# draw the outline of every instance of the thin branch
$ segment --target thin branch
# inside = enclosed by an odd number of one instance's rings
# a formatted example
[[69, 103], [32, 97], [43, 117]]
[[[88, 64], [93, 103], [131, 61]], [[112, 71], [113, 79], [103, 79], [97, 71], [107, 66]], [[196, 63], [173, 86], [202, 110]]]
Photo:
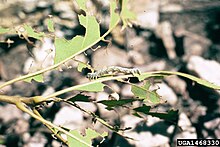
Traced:
[[[68, 141], [63, 138], [62, 137], [59, 133], [50, 126], [46, 124], [45, 125], [57, 138], [65, 144], [68, 145], [67, 142]], [[43, 118], [39, 112], [35, 109], [33, 109], [33, 112], [40, 117]]]
[[114, 127], [110, 125], [105, 121], [98, 116], [92, 112], [81, 108], [80, 106], [73, 102], [64, 100], [64, 102], [65, 102], [77, 108], [85, 113], [86, 113], [91, 116], [93, 117], [102, 124], [108, 128], [114, 131], [115, 131]]
[[40, 121], [44, 124], [50, 126], [50, 127], [55, 129], [69, 136], [85, 145], [91, 147], [91, 145], [87, 143], [83, 140], [79, 138], [78, 138], [69, 132], [60, 127], [59, 127], [48, 121], [42, 118], [35, 114], [24, 106], [24, 104], [20, 102], [17, 102], [16, 105], [19, 109], [27, 113], [33, 117], [34, 118]]

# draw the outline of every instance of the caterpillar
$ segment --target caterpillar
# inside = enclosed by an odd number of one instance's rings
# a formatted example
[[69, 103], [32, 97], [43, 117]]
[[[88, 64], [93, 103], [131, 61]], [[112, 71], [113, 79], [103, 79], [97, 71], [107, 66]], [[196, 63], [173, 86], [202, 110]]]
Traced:
[[88, 79], [96, 79], [101, 77], [107, 74], [112, 74], [119, 73], [130, 74], [134, 75], [135, 74], [139, 74], [139, 76], [141, 72], [140, 71], [138, 68], [125, 68], [117, 66], [111, 66], [106, 68], [105, 68], [92, 73], [88, 73], [87, 76]]

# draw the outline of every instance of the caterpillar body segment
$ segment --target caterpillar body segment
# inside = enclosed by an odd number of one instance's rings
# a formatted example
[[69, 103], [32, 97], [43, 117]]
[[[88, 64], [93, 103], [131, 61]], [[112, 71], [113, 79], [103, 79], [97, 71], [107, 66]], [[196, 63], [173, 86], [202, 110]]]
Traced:
[[87, 78], [90, 78], [88, 79], [93, 80], [101, 77], [108, 74], [113, 75], [118, 74], [116, 73], [130, 74], [135, 75], [133, 74], [138, 74], [140, 75], [141, 73], [139, 69], [137, 68], [127, 68], [116, 66], [111, 66], [106, 68], [105, 68], [97, 71], [93, 73], [89, 73], [87, 74]]

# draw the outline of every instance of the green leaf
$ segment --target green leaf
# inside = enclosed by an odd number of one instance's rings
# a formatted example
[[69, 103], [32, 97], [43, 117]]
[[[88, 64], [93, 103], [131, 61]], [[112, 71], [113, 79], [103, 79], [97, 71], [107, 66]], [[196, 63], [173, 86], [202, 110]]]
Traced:
[[155, 104], [160, 103], [160, 97], [157, 93], [155, 89], [154, 91], [147, 92], [147, 96], [149, 99], [149, 101]]
[[79, 15], [80, 24], [84, 26], [86, 29], [85, 37], [79, 36], [77, 36], [70, 40], [67, 40], [63, 38], [56, 38], [55, 41], [56, 54], [55, 55], [55, 64], [59, 63], [68, 58], [80, 52], [90, 46], [96, 42], [100, 39], [100, 30], [99, 25], [94, 16], [87, 16]]
[[54, 23], [51, 16], [49, 16], [51, 17], [47, 19], [47, 27], [49, 32], [54, 32], [55, 31], [54, 28]]
[[30, 26], [26, 24], [23, 26], [27, 33], [28, 37], [31, 37], [39, 40], [43, 40], [41, 39], [45, 36], [44, 32], [37, 32]]
[[134, 111], [141, 112], [145, 114], [148, 114], [151, 108], [150, 106], [146, 106], [145, 103], [142, 107], [138, 107], [133, 109]]
[[90, 65], [86, 64], [88, 63], [78, 62], [77, 70], [80, 72], [83, 72], [81, 71], [85, 68], [89, 68], [90, 69], [91, 68]]
[[86, 21], [87, 17], [87, 16], [82, 15], [78, 15], [79, 21], [81, 25], [85, 28], [86, 28], [87, 20]]
[[132, 89], [131, 90], [133, 94], [137, 97], [141, 99], [146, 99], [147, 97], [147, 93], [146, 89], [143, 88], [136, 85], [132, 85]]
[[81, 48], [81, 44], [83, 41], [83, 37], [82, 36], [78, 36], [74, 37], [71, 41], [70, 39], [69, 41], [63, 38], [55, 38], [55, 49], [56, 47], [55, 60], [54, 58], [55, 64], [56, 64], [60, 62], [61, 62], [74, 54], [78, 52], [81, 52], [79, 51], [83, 48]]
[[157, 112], [149, 112], [148, 115], [149, 115], [160, 118], [161, 119], [163, 119], [170, 122], [176, 122], [178, 119], [178, 110], [170, 110], [167, 112], [163, 112], [165, 113], [161, 112], [162, 113]]
[[86, 102], [90, 102], [89, 98], [91, 97], [86, 95], [81, 94], [77, 94], [77, 95], [68, 99], [68, 101], [76, 102], [77, 101]]
[[34, 80], [38, 82], [43, 82], [43, 75], [41, 73], [40, 75], [36, 75], [36, 76], [25, 79], [24, 81], [31, 83], [32, 80]]
[[[93, 46], [97, 43], [105, 38], [119, 22], [120, 19], [117, 20], [119, 21], [115, 21], [118, 19], [113, 19], [114, 17], [118, 17], [115, 12], [111, 14], [115, 15], [112, 15], [111, 28], [101, 36], [100, 35], [100, 28], [99, 24], [94, 16], [89, 16], [86, 11], [86, 0], [77, 0], [78, 5], [86, 12], [86, 17], [81, 15], [80, 14], [79, 19], [81, 24], [85, 27], [86, 31], [85, 36], [77, 36], [75, 37], [71, 40], [67, 40], [63, 38], [55, 38], [55, 45], [56, 51], [54, 61], [54, 65], [50, 67], [43, 69], [40, 70], [35, 73], [24, 76], [17, 78], [14, 80], [8, 81], [11, 83], [15, 81], [20, 81], [25, 79], [26, 78], [30, 77], [34, 77], [34, 75], [41, 74], [47, 71], [55, 69], [66, 62], [72, 59], [77, 55], [81, 54], [82, 53]], [[35, 31], [30, 27], [26, 25], [27, 26], [25, 26], [28, 31], [28, 33], [23, 35], [23, 36], [26, 35], [26, 37], [31, 36], [38, 39], [41, 39], [44, 35], [43, 33], [39, 33]], [[116, 6], [112, 6], [113, 10]], [[6, 85], [5, 83], [4, 85], [0, 85], [0, 87]], [[115, 4], [114, 2], [111, 4]]]
[[78, 71], [81, 72], [82, 72], [83, 68], [86, 68], [87, 67], [86, 64], [79, 62], [77, 68]]
[[[134, 111], [143, 113], [147, 115], [150, 115], [154, 117], [159, 117], [157, 118], [163, 119], [170, 122], [176, 122], [178, 119], [178, 110], [170, 110], [167, 112], [150, 112], [151, 107], [149, 106], [143, 105], [145, 106], [135, 108], [133, 109]], [[138, 117], [142, 117], [137, 113], [134, 114], [137, 115]]]
[[151, 86], [151, 82], [148, 80], [146, 80], [143, 87], [144, 89], [149, 90], [150, 86]]
[[8, 28], [2, 28], [0, 25], [0, 34], [3, 34], [9, 32], [11, 30]]
[[155, 91], [151, 91], [149, 90], [149, 86], [148, 82], [146, 86], [146, 82], [143, 86], [139, 86], [132, 84], [132, 88], [131, 90], [134, 95], [140, 99], [143, 99], [145, 101], [149, 100], [151, 102], [155, 104], [159, 103], [160, 101], [160, 96], [156, 93], [156, 89]]
[[118, 15], [116, 11], [117, 7], [117, 2], [115, 0], [111, 0], [110, 5], [110, 20], [109, 29], [113, 28], [118, 22], [120, 19], [119, 13]]
[[143, 118], [141, 115], [136, 112], [132, 114], [135, 116], [141, 118]]
[[[97, 133], [96, 131], [89, 128], [87, 129], [86, 130], [86, 134], [87, 135], [83, 136], [76, 130], [71, 130], [70, 133], [73, 134], [73, 135], [87, 143], [88, 145], [92, 146], [92, 139], [93, 139], [100, 136], [101, 137], [103, 138], [109, 134], [106, 132], [105, 132], [102, 134]], [[88, 146], [68, 136], [67, 141], [68, 139], [68, 146], [71, 147], [86, 147]]]
[[106, 85], [100, 82], [96, 82], [94, 83], [90, 83], [86, 85], [80, 86], [74, 89], [77, 90], [85, 91], [94, 92], [99, 92], [104, 90], [104, 86]]
[[133, 20], [136, 18], [136, 15], [127, 8], [128, 4], [128, 0], [122, 0], [122, 9], [120, 14], [123, 24], [123, 28], [127, 27], [127, 25], [130, 25], [130, 22], [128, 21]]
[[79, 15], [79, 18], [80, 24], [86, 28], [86, 31], [84, 39], [82, 43], [81, 47], [84, 48], [89, 46], [95, 42], [100, 38], [100, 28], [98, 22], [97, 22], [95, 17], [93, 16], [86, 15], [88, 16]]
[[86, 4], [87, 0], [76, 0], [77, 4], [78, 4], [79, 8], [85, 11], [87, 11], [86, 6]]
[[126, 104], [131, 103], [135, 101], [141, 101], [137, 99], [123, 99], [121, 100], [106, 100], [98, 101], [98, 103], [101, 103], [107, 106], [107, 108], [105, 109], [112, 110], [113, 107], [122, 106]]

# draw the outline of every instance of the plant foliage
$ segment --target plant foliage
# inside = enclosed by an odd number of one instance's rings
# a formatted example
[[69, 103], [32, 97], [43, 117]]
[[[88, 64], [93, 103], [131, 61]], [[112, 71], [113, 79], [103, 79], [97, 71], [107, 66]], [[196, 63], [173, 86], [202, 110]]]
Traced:
[[[20, 109], [40, 121], [48, 127], [54, 135], [62, 141], [70, 146], [78, 146], [82, 147], [87, 146], [92, 146], [92, 140], [98, 136], [103, 138], [109, 134], [106, 132], [100, 134], [90, 128], [86, 129], [84, 136], [79, 133], [78, 130], [72, 130], [64, 129], [53, 124], [41, 117], [41, 116], [33, 106], [38, 106], [46, 102], [66, 102], [71, 105], [76, 107], [88, 114], [105, 126], [111, 130], [121, 135], [116, 128], [119, 126], [110, 126], [105, 120], [100, 118], [91, 112], [78, 107], [75, 102], [92, 102], [88, 99], [91, 97], [81, 93], [67, 99], [63, 99], [59, 98], [60, 95], [71, 91], [84, 92], [99, 92], [104, 91], [105, 88], [110, 88], [106, 82], [116, 80], [119, 82], [129, 84], [131, 87], [131, 91], [133, 94], [133, 98], [125, 99], [96, 101], [96, 103], [105, 105], [107, 110], [112, 110], [121, 107], [131, 109], [135, 116], [141, 117], [145, 117], [145, 115], [149, 115], [172, 122], [176, 122], [178, 118], [178, 110], [174, 110], [172, 109], [167, 112], [155, 112], [151, 110], [151, 106], [148, 106], [149, 102], [154, 105], [161, 104], [161, 97], [158, 95], [156, 90], [150, 90], [151, 84], [148, 78], [159, 78], [161, 79], [167, 76], [174, 75], [182, 76], [209, 88], [220, 90], [220, 86], [218, 86], [205, 80], [184, 73], [167, 71], [158, 71], [154, 72], [148, 72], [132, 75], [133, 74], [123, 75], [112, 75], [104, 77], [91, 81], [64, 89], [47, 96], [36, 96], [28, 98], [13, 96], [0, 95], [0, 101], [7, 102], [15, 105]], [[121, 19], [123, 24], [122, 29], [130, 25], [131, 20], [135, 19], [135, 14], [128, 9], [128, 0], [123, 0], [121, 4], [117, 1], [113, 0], [110, 1], [110, 21], [108, 30], [102, 35], [100, 35], [100, 25], [94, 15], [89, 14], [87, 6], [87, 0], [76, 0], [79, 7], [87, 15], [78, 14], [79, 24], [85, 28], [85, 35], [78, 35], [69, 40], [63, 37], [57, 37], [54, 33], [56, 29], [53, 21], [53, 17], [49, 16], [47, 19], [47, 29], [54, 39], [55, 51], [54, 65], [39, 70], [11, 80], [0, 85], [1, 88], [19, 81], [29, 81], [34, 80], [39, 82], [43, 82], [43, 74], [48, 71], [56, 70], [65, 63], [71, 60], [78, 62], [77, 71], [82, 72], [83, 68], [88, 68], [93, 71], [91, 65], [75, 60], [76, 56], [84, 52], [101, 41], [105, 41], [105, 37], [118, 25]], [[26, 39], [28, 43], [32, 42], [28, 39], [29, 37], [42, 41], [44, 37], [48, 35], [43, 32], [39, 32], [29, 25], [23, 24], [13, 29], [0, 27], [0, 34], [4, 34], [16, 32], [20, 38]], [[142, 85], [130, 83], [129, 80], [123, 80], [131, 77], [137, 77]], [[142, 106], [134, 108], [130, 107], [133, 102], [139, 102]], [[67, 135], [67, 141], [59, 135], [63, 134]], [[29, 105], [29, 110], [25, 107]], [[119, 7], [120, 5], [120, 11], [118, 13]]]

